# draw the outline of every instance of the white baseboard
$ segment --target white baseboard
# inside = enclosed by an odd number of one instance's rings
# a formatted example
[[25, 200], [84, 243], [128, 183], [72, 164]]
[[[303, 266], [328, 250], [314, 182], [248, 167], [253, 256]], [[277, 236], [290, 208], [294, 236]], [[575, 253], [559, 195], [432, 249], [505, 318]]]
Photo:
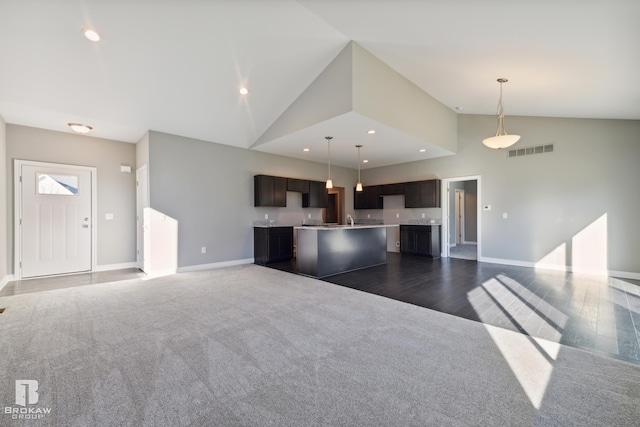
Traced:
[[172, 269], [168, 269], [170, 270], [159, 270], [151, 272], [146, 272], [142, 273], [144, 274], [142, 278], [143, 280], [147, 280], [161, 277], [173, 275], [177, 273], [177, 271]]
[[10, 282], [15, 280], [15, 279], [14, 275], [11, 274], [6, 276], [0, 280], [0, 290], [2, 290], [6, 284]]
[[537, 269], [558, 271], [597, 276], [605, 276], [618, 278], [640, 280], [640, 273], [611, 270], [604, 271], [600, 270], [574, 270], [572, 266], [549, 264], [544, 264], [525, 261], [514, 260], [486, 257], [479, 257], [477, 262], [482, 262], [532, 268]]
[[203, 264], [187, 266], [183, 267], [179, 267], [177, 271], [178, 273], [185, 272], [199, 271], [204, 270], [220, 268], [239, 265], [245, 264], [249, 264], [254, 263], [254, 258], [246, 258], [248, 259], [243, 259], [227, 261], [215, 263]]
[[128, 263], [110, 264], [106, 265], [102, 265], [96, 266], [95, 270], [93, 270], [97, 272], [102, 271], [106, 271], [123, 269], [132, 268], [137, 268], [137, 263], [135, 262], [130, 262]]

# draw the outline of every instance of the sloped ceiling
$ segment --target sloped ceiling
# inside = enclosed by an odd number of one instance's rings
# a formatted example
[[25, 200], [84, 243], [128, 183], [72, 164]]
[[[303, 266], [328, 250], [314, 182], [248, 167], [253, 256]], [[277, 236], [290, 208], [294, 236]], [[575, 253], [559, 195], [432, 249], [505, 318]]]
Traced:
[[[68, 132], [67, 122], [83, 122], [95, 127], [92, 136], [136, 142], [150, 129], [249, 149], [258, 140], [352, 40], [453, 112], [494, 115], [498, 92], [497, 77], [510, 79], [505, 88], [505, 108], [508, 115], [640, 119], [640, 25], [640, 2], [632, 0], [542, 2], [393, 0], [386, 1], [260, 0], [179, 1], [154, 0], [104, 1], [99, 0], [26, 0], [0, 2], [0, 114], [10, 123]], [[416, 160], [415, 146], [392, 144], [382, 132], [376, 134], [380, 155], [396, 156], [394, 162]], [[357, 143], [347, 130], [350, 122], [368, 118], [355, 116], [345, 122], [344, 136], [339, 129], [330, 129], [336, 141], [341, 138], [350, 145]], [[82, 38], [81, 27], [95, 27], [103, 37], [98, 44]], [[315, 151], [324, 150], [323, 139], [328, 130], [319, 127]], [[335, 162], [353, 165], [353, 152]], [[240, 85], [250, 88], [247, 96], [238, 95]], [[373, 160], [364, 167], [379, 166]]]

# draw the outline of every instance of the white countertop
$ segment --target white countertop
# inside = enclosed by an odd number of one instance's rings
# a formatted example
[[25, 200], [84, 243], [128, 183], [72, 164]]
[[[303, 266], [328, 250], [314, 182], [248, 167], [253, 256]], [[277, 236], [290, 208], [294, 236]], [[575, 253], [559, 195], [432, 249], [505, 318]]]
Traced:
[[346, 229], [367, 228], [375, 228], [392, 227], [396, 227], [400, 226], [396, 224], [396, 225], [390, 224], [392, 225], [382, 224], [355, 224], [354, 226], [348, 225], [339, 225], [317, 226], [296, 226], [293, 228], [298, 229], [323, 230], [339, 230]]

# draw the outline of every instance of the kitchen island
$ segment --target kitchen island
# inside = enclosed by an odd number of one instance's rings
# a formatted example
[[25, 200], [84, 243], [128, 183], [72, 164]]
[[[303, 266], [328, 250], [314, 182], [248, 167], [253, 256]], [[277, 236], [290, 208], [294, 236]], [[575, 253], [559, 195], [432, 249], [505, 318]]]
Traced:
[[318, 278], [387, 263], [387, 227], [393, 227], [393, 225], [334, 225], [332, 226], [309, 226], [295, 227], [297, 235], [296, 251], [297, 255], [296, 261], [297, 271], [302, 274]]

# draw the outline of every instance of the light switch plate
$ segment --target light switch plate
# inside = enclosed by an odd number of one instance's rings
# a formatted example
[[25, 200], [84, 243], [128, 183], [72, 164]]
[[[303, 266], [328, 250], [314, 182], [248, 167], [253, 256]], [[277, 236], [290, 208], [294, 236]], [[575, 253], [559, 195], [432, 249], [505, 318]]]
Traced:
[[113, 220], [114, 218], [114, 217], [113, 213], [106, 213], [105, 216], [105, 220]]

